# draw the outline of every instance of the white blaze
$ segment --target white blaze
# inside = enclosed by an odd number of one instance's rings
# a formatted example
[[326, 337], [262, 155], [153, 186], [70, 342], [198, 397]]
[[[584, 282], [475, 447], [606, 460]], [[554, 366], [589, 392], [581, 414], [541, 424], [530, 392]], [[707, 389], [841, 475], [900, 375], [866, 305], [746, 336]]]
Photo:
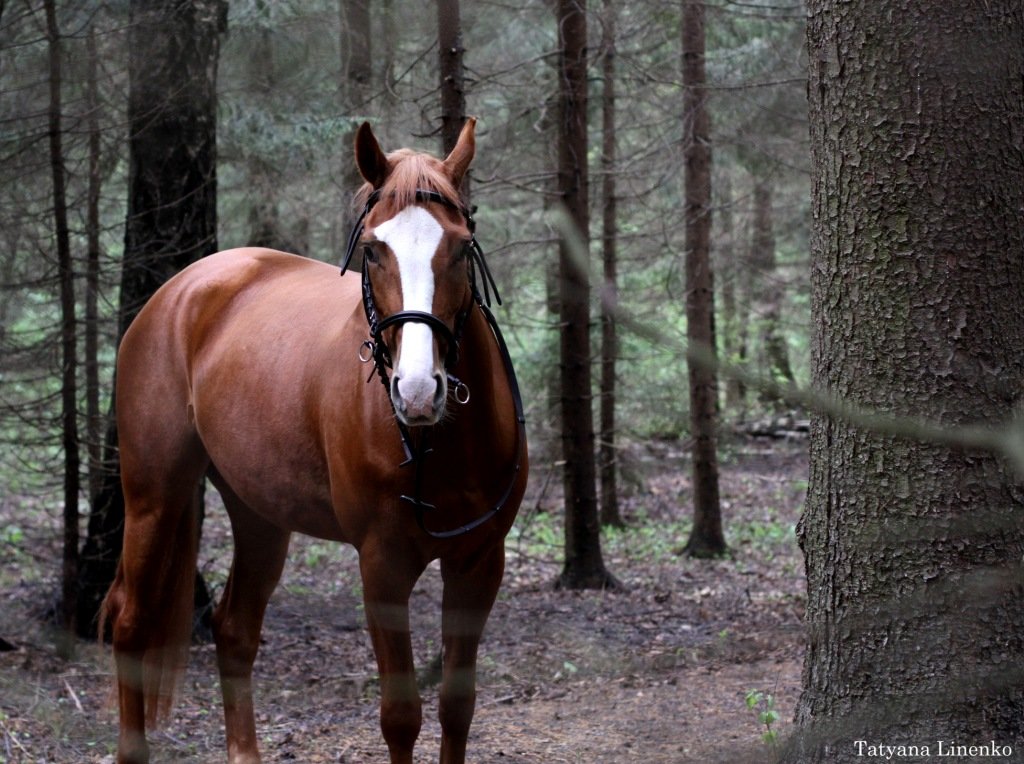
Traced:
[[[404, 310], [432, 312], [435, 287], [432, 260], [443, 235], [443, 229], [434, 217], [421, 207], [410, 205], [391, 218], [375, 227], [375, 237], [387, 245], [395, 255], [400, 277]], [[399, 379], [399, 392], [409, 408], [419, 411], [427, 410], [432, 406], [437, 386], [434, 376], [433, 333], [428, 325], [418, 322], [403, 323], [401, 351], [395, 374]]]

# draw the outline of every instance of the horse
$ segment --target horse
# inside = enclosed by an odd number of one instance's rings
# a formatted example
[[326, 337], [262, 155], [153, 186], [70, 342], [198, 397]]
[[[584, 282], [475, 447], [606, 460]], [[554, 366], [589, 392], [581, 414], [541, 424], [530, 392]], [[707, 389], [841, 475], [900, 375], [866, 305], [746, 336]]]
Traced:
[[[349, 543], [357, 550], [366, 617], [380, 678], [380, 728], [393, 764], [410, 764], [423, 717], [411, 650], [408, 600], [415, 583], [432, 560], [441, 561], [443, 672], [438, 696], [442, 764], [462, 764], [475, 704], [478, 644], [503, 576], [505, 542], [527, 485], [528, 457], [521, 398], [505, 342], [488, 305], [497, 292], [459, 190], [475, 152], [475, 120], [470, 119], [445, 159], [404, 149], [385, 155], [367, 122], [356, 131], [355, 161], [364, 180], [362, 213], [349, 241], [341, 279], [330, 264], [268, 249], [240, 248], [209, 255], [173, 276], [152, 296], [125, 333], [117, 358], [116, 411], [125, 513], [123, 553], [102, 613], [112, 632], [119, 725], [117, 762], [136, 764], [150, 760], [145, 730], [166, 718], [187, 659], [198, 541], [199, 486], [206, 477], [218, 489], [230, 520], [234, 545], [230, 574], [212, 619], [223, 700], [228, 759], [231, 764], [260, 762], [254, 716], [252, 671], [266, 607], [282, 572], [292, 532]], [[347, 269], [356, 253], [363, 257], [361, 275]]]

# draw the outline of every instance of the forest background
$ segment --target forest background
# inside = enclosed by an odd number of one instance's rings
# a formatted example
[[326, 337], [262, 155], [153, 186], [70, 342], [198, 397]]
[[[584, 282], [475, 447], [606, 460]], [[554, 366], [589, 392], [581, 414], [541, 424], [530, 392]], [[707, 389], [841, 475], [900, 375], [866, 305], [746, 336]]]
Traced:
[[[808, 555], [810, 647], [800, 719], [849, 715], [877, 722], [888, 713], [870, 705], [877, 691], [891, 691], [930, 730], [937, 719], [973, 736], [990, 727], [1019, 738], [1020, 691], [1005, 668], [1020, 651], [1020, 523], [1004, 511], [1020, 504], [1011, 475], [990, 453], [1020, 458], [1013, 426], [951, 430], [865, 412], [908, 411], [949, 425], [1004, 422], [1015, 404], [1020, 354], [1013, 351], [1021, 242], [1019, 211], [1021, 156], [1021, 9], [1012, 2], [889, 4], [649, 1], [621, 6], [607, 1], [587, 13], [590, 195], [591, 333], [594, 404], [614, 404], [615, 428], [601, 431], [627, 495], [650, 497], [662, 490], [629, 460], [659, 443], [688, 443], [687, 302], [687, 162], [697, 144], [713, 146], [711, 233], [715, 304], [713, 334], [719, 358], [749, 371], [724, 375], [716, 411], [729, 426], [786, 412], [778, 387], [834, 416], [813, 432], [810, 491], [801, 540]], [[32, 524], [6, 512], [0, 534], [12, 556], [64, 534], [64, 549], [78, 549], [78, 500], [99, 493], [115, 344], [125, 318], [122, 267], [133, 238], [127, 141], [140, 115], [130, 111], [128, 3], [69, 2], [0, 3], [1, 171], [0, 322], [4, 499], [34, 508]], [[386, 148], [408, 145], [440, 152], [444, 54], [437, 19], [413, 3], [195, 2], [190, 6], [214, 13], [218, 49], [202, 83], [216, 95], [216, 184], [215, 237], [220, 247], [267, 243], [337, 263], [352, 221], [350, 137], [356, 124], [370, 119]], [[500, 312], [526, 393], [534, 467], [532, 502], [539, 511], [563, 463], [559, 334], [565, 327], [559, 269], [563, 74], [558, 27], [550, 2], [462, 4], [466, 112], [480, 117], [472, 190], [479, 234], [507, 301]], [[705, 93], [711, 118], [708, 139], [697, 137], [688, 104], [686, 13], [696, 5], [706, 13]], [[976, 691], [1002, 710], [994, 716], [935, 665], [948, 633], [963, 635], [957, 662], [984, 651]], [[867, 670], [881, 644], [890, 668], [915, 682], [895, 689]], [[613, 300], [628, 327], [610, 344], [598, 315]], [[991, 131], [989, 163], [959, 143], [961, 136]], [[842, 392], [865, 410], [795, 391], [811, 384]], [[624, 502], [626, 525], [646, 527], [650, 502]], [[603, 283], [596, 266], [614, 250], [616, 283]], [[974, 262], [1007, 276], [981, 289]], [[944, 580], [939, 606], [922, 608], [935, 578]], [[978, 505], [992, 510], [972, 525], [956, 519]], [[941, 367], [946, 347], [956, 347], [963, 366]], [[685, 514], [685, 488], [672, 491], [675, 518]], [[963, 601], [993, 612], [967, 619]], [[994, 582], [981, 597], [964, 579]], [[604, 385], [611, 351], [616, 387]], [[672, 540], [683, 541], [686, 525], [671, 525]], [[973, 225], [970, 250], [956, 238]], [[946, 270], [932, 268], [932, 255], [943, 254]], [[917, 92], [916, 112], [901, 98]]]
[[[72, 621], [71, 601], [78, 597], [78, 631], [89, 634], [110, 567], [91, 563], [96, 543], [68, 563], [79, 536], [104, 537], [85, 522], [102, 493], [117, 338], [137, 306], [125, 303], [123, 261], [131, 240], [128, 135], [138, 124], [130, 107], [128, 3], [71, 2], [0, 5], [0, 101], [3, 115], [0, 267], [3, 404], [0, 414], [0, 469], [10, 503], [41, 508], [30, 516], [15, 511], [0, 532], [13, 561], [42, 539], [64, 537], [63, 590], [51, 612]], [[243, 0], [224, 4], [214, 71], [193, 93], [216, 93], [216, 241], [219, 248], [259, 243], [339, 263], [353, 218], [351, 197], [361, 181], [354, 172], [351, 148], [355, 126], [368, 119], [387, 149], [409, 146], [442, 154], [438, 17], [419, 4]], [[683, 441], [688, 431], [687, 367], [678, 347], [624, 331], [609, 341], [600, 300], [614, 291], [621, 313], [678, 339], [686, 337], [683, 182], [687, 129], [682, 93], [681, 9], [674, 1], [593, 7], [587, 17], [590, 193], [594, 294], [592, 320], [594, 408], [614, 411], [614, 423], [601, 423], [605, 464], [614, 462], [619, 486], [603, 482], [606, 520], [646, 526], [627, 498], [648, 490], [635, 451], [642, 443]], [[803, 6], [728, 2], [709, 7], [707, 71], [715, 146], [712, 213], [720, 350], [726, 360], [806, 383], [809, 327], [807, 126], [803, 98]], [[478, 150], [471, 177], [478, 232], [506, 301], [497, 313], [510, 343], [527, 403], [534, 477], [533, 494], [556, 493], [560, 468], [558, 250], [559, 39], [549, 2], [438, 4], [439, 17], [460, 9], [465, 113], [478, 116]], [[732, 380], [720, 400], [725, 419], [734, 424], [782, 406]], [[55, 220], [54, 177], [58, 163], [63, 175], [65, 230]], [[597, 263], [612, 250], [618, 262], [616, 284], [602, 284]], [[687, 535], [687, 508], [680, 507], [676, 547]], [[610, 366], [619, 391], [598, 389]], [[177, 94], [162, 105], [157, 97], [147, 108], [174, 110]], [[622, 510], [610, 504], [612, 490], [627, 497]], [[78, 443], [67, 440], [71, 408]], [[54, 559], [43, 576], [61, 574]], [[206, 571], [215, 595], [219, 580]]]
[[[440, 154], [437, 19], [415, 4], [381, 3], [371, 15], [372, 70], [369, 83], [351, 84], [337, 3], [254, 2], [231, 2], [219, 60], [217, 128], [218, 241], [221, 249], [274, 239], [282, 247], [333, 263], [341, 259], [351, 220], [353, 126], [370, 119], [385, 147], [413, 146]], [[771, 342], [782, 337], [793, 375], [806, 382], [809, 314], [807, 128], [803, 97], [803, 7], [730, 3], [709, 9], [708, 70], [715, 148], [715, 252], [719, 337], [726, 357], [768, 372]], [[480, 116], [478, 157], [473, 169], [473, 195], [481, 238], [507, 301], [498, 315], [507, 331], [527, 397], [535, 454], [557, 454], [550, 386], [557, 377], [557, 320], [552, 316], [554, 259], [558, 238], [550, 211], [556, 195], [557, 32], [548, 3], [471, 3], [462, 8], [468, 113]], [[59, 462], [59, 297], [47, 117], [49, 94], [46, 42], [40, 12], [13, 3], [1, 16], [4, 132], [0, 325], [4, 349], [3, 467], [11, 492], [38, 494], [54, 489]], [[678, 3], [646, 2], [616, 10], [618, 160], [613, 168], [600, 167], [601, 119], [590, 117], [592, 207], [599, 211], [602, 173], [612, 173], [618, 209], [619, 297], [623, 312], [681, 338], [686, 334], [682, 264], [682, 114]], [[70, 2], [60, 8], [69, 225], [75, 265], [79, 337], [85, 337], [90, 137], [98, 132], [99, 228], [96, 371], [79, 364], [100, 382], [98, 410], [106, 413], [116, 340], [119, 278], [124, 241], [127, 160], [125, 138], [127, 93], [125, 8]], [[624, 391], [617, 399], [621, 438], [678, 437], [687, 430], [686, 366], [676, 351], [624, 333], [618, 355]], [[602, 16], [590, 14], [591, 115], [601, 112]], [[743, 419], [757, 400], [736, 394], [723, 401], [728, 419]], [[97, 63], [95, 95], [88, 92], [91, 55]], [[93, 427], [83, 439], [86, 448], [104, 429]], [[601, 241], [595, 226], [593, 251], [599, 259]]]

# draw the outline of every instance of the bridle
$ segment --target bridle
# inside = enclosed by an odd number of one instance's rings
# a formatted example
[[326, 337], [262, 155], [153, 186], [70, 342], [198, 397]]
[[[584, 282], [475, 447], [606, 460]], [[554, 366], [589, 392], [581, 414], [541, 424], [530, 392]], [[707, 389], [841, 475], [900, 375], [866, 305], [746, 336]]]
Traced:
[[[375, 301], [367, 263], [367, 257], [364, 252], [362, 275], [362, 298], [370, 335], [360, 348], [361, 358], [365, 363], [372, 357], [379, 372], [393, 367], [392, 355], [382, 335], [386, 329], [412, 322], [423, 323], [444, 340], [447, 348], [445, 366], [450, 381], [454, 383], [457, 391], [465, 391], [466, 387], [449, 372], [458, 363], [460, 339], [472, 305], [459, 312], [454, 322], [454, 330], [436, 316], [428, 312], [412, 310], [399, 311], [381, 319]], [[470, 279], [474, 300], [478, 304], [491, 305], [491, 292], [500, 306], [501, 299], [480, 247], [474, 235], [475, 223], [469, 210], [434, 190], [416, 190], [415, 201], [441, 204], [460, 213], [465, 219], [471, 235], [468, 245], [471, 273]], [[351, 262], [363, 231], [365, 218], [380, 199], [379, 188], [369, 195], [362, 211], [349, 237], [345, 259], [341, 271], [343, 275]], [[482, 275], [484, 296], [481, 301], [476, 284], [476, 273], [478, 269]], [[365, 349], [369, 356], [362, 354]]]
[[[414, 495], [401, 495], [400, 499], [413, 505], [417, 523], [424, 532], [435, 538], [451, 538], [475, 529], [490, 519], [502, 509], [513, 491], [525, 452], [525, 416], [519, 387], [506, 343], [490, 307], [492, 297], [501, 306], [500, 294], [475, 235], [475, 223], [470, 209], [433, 190], [417, 189], [415, 196], [416, 202], [441, 204], [463, 215], [471, 237], [467, 245], [469, 260], [469, 283], [472, 296], [471, 304], [456, 315], [453, 329], [431, 312], [404, 309], [381, 319], [374, 297], [367, 254], [364, 250], [362, 272], [362, 300], [370, 337], [360, 345], [358, 356], [363, 363], [373, 362], [374, 369], [384, 386], [402, 442], [405, 458], [400, 467], [415, 465]], [[412, 322], [425, 324], [446, 342], [445, 371], [456, 402], [466, 405], [470, 398], [469, 388], [451, 372], [459, 360], [459, 345], [473, 307], [482, 312], [496, 340], [511, 391], [517, 424], [517, 457], [510, 482], [496, 505], [483, 515], [465, 525], [445, 531], [432, 531], [425, 526], [424, 515], [437, 507], [422, 499], [423, 462], [432, 451], [429, 444], [429, 431], [415, 443], [407, 426], [398, 418], [391, 395], [391, 381], [387, 370], [393, 368], [392, 354], [383, 336], [384, 330]], [[380, 188], [370, 193], [349, 237], [341, 274], [347, 273], [363, 232], [366, 218], [381, 198]], [[483, 289], [482, 295], [477, 283], [478, 272]]]

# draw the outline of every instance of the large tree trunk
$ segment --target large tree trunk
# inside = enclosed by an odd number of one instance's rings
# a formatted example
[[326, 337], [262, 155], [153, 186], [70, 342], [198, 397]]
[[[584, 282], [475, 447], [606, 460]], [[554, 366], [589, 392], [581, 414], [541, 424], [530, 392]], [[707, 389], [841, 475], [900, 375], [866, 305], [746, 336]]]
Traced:
[[603, 293], [601, 303], [600, 425], [598, 458], [601, 490], [600, 495], [600, 514], [602, 526], [624, 527], [624, 523], [619, 510], [617, 477], [618, 473], [618, 455], [616, 445], [616, 394], [618, 343], [615, 313], [618, 300], [617, 253], [616, 146], [616, 99], [615, 76], [617, 0], [604, 0], [602, 54], [602, 137], [601, 170]]
[[[705, 68], [705, 7], [703, 2], [684, 1], [683, 5], [682, 34], [684, 98], [685, 220], [685, 255], [687, 336], [690, 347], [715, 353], [713, 282], [710, 258], [711, 202], [711, 151]], [[702, 558], [721, 554], [727, 549], [722, 528], [718, 480], [717, 443], [717, 379], [711, 364], [700, 362], [691, 356], [688, 360], [694, 522], [685, 552]]]
[[561, 383], [559, 392], [563, 446], [565, 502], [565, 563], [557, 584], [567, 588], [603, 588], [611, 585], [612, 579], [605, 568], [600, 543], [600, 528], [596, 490], [595, 439], [592, 405], [589, 264], [580, 260], [585, 257], [589, 226], [587, 152], [587, 37], [585, 0], [559, 0], [556, 13], [559, 37], [559, 70], [561, 117], [558, 177], [560, 196], [581, 243], [578, 248], [564, 236], [559, 249], [559, 282]]
[[77, 412], [77, 361], [76, 356], [77, 334], [74, 286], [74, 270], [72, 262], [66, 199], [66, 176], [62, 143], [62, 104], [61, 37], [58, 29], [54, 0], [45, 0], [44, 5], [49, 58], [49, 143], [54, 203], [53, 207], [60, 290], [61, 326], [61, 424], [64, 467], [62, 584], [60, 616], [61, 632], [57, 644], [59, 653], [68, 659], [73, 655], [79, 558], [79, 515], [80, 463]]
[[[124, 257], [121, 278], [119, 337], [123, 334], [144, 303], [168, 278], [192, 262], [216, 250], [216, 76], [220, 34], [225, 31], [227, 6], [225, 0], [133, 0], [130, 6], [129, 59], [129, 188]], [[122, 545], [124, 506], [117, 456], [116, 426], [112, 416], [107, 436], [107, 469], [98, 493], [92, 499], [87, 541], [83, 550], [78, 607], [78, 630], [84, 635], [95, 634], [99, 605], [112, 581]]]
[[[1024, 381], [1024, 182], [1024, 10], [1018, 0], [856, 3], [810, 0], [808, 36], [811, 141], [814, 173], [812, 263], [815, 326], [813, 372], [816, 386], [857, 404], [883, 411], [924, 416], [950, 425], [967, 422], [1002, 423], [1019, 412]], [[883, 436], [818, 416], [812, 427], [810, 487], [798, 535], [806, 558], [808, 644], [797, 720], [802, 730], [785, 759], [792, 762], [860, 762], [871, 756], [865, 745], [928, 746], [914, 761], [939, 761], [939, 744], [1013, 746], [1016, 762], [1024, 748], [1024, 500], [1020, 480], [997, 455]]]

